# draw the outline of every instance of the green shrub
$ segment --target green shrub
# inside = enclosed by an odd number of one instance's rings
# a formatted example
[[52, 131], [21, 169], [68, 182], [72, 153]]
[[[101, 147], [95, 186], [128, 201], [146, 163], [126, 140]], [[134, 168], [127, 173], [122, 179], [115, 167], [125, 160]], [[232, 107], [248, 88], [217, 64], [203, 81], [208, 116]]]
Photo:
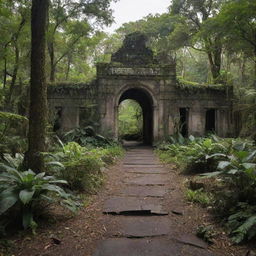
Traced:
[[235, 151], [230, 155], [228, 155], [226, 161], [220, 161], [217, 168], [219, 171], [203, 174], [203, 176], [210, 177], [218, 176], [222, 179], [225, 184], [231, 188], [237, 198], [238, 201], [244, 202], [255, 203], [256, 201], [256, 164], [254, 163], [256, 156], [256, 150], [251, 152], [247, 151]]
[[62, 146], [62, 151], [57, 152], [49, 154], [47, 154], [47, 160], [50, 172], [52, 172], [59, 178], [67, 180], [69, 188], [73, 190], [83, 191], [88, 193], [92, 193], [96, 191], [101, 185], [103, 181], [103, 175], [101, 170], [105, 166], [114, 162], [118, 156], [122, 155], [122, 149], [118, 146], [111, 146], [103, 148], [95, 148], [91, 149], [81, 146], [75, 142], [71, 142]]
[[211, 138], [206, 138], [196, 139], [192, 136], [186, 145], [183, 141], [181, 145], [180, 143], [165, 145], [160, 146], [158, 151], [161, 159], [166, 162], [170, 162], [174, 161], [185, 173], [201, 173], [205, 172], [214, 171], [218, 164], [218, 160], [222, 156], [218, 155], [214, 156], [212, 155], [216, 152], [223, 152], [224, 150], [222, 144], [215, 141]]
[[37, 224], [34, 219], [34, 215], [36, 207], [44, 201], [52, 202], [56, 200], [60, 200], [60, 203], [65, 206], [72, 210], [76, 210], [76, 205], [72, 199], [71, 200], [71, 195], [66, 193], [58, 184], [67, 184], [67, 182], [63, 180], [59, 180], [52, 176], [45, 176], [45, 173], [36, 174], [31, 170], [20, 172], [14, 168], [6, 165], [2, 165], [2, 168], [5, 168], [5, 171], [1, 172], [0, 177], [0, 215], [7, 214], [8, 211], [15, 207], [18, 209], [18, 215], [22, 215], [22, 224], [25, 229], [30, 228], [35, 231]]
[[73, 142], [75, 142], [82, 146], [91, 147], [91, 148], [98, 147], [105, 147], [111, 145], [113, 142], [100, 135], [95, 133], [94, 129], [90, 126], [83, 128], [76, 128], [64, 134], [63, 138], [66, 143]]
[[68, 180], [70, 189], [88, 192], [94, 192], [102, 183], [103, 178], [101, 168], [104, 164], [102, 160], [96, 155], [88, 153], [83, 155], [80, 159], [67, 158], [62, 162], [65, 167], [60, 174], [61, 178]]
[[[186, 165], [184, 171], [184, 172], [189, 173], [201, 173], [215, 171], [218, 164], [219, 159], [220, 159], [224, 156], [225, 150], [222, 144], [213, 140], [212, 138], [205, 138], [198, 141], [190, 143], [186, 148], [185, 153], [184, 153], [186, 161]], [[221, 154], [216, 155], [212, 155], [217, 152]]]
[[238, 142], [232, 144], [229, 155], [226, 155], [226, 159], [223, 161], [219, 161], [216, 172], [201, 174], [206, 177], [216, 177], [223, 182], [223, 190], [216, 192], [216, 203], [214, 206], [217, 212], [227, 217], [228, 226], [231, 231], [232, 240], [236, 243], [239, 243], [243, 241], [252, 239], [256, 234], [255, 228], [256, 224], [256, 188], [256, 150], [253, 149], [251, 144], [246, 142], [242, 143]]
[[188, 173], [201, 173], [201, 177], [213, 178], [212, 188], [205, 192], [201, 189], [197, 190], [186, 190], [186, 198], [190, 201], [205, 205], [211, 205], [216, 215], [228, 223], [232, 239], [235, 243], [239, 243], [245, 240], [249, 240], [256, 236], [256, 148], [252, 141], [241, 139], [222, 139], [213, 135], [208, 138], [201, 138], [181, 143], [177, 141], [173, 144], [163, 144], [159, 146], [158, 153], [161, 159], [167, 162], [173, 161], [180, 167]]

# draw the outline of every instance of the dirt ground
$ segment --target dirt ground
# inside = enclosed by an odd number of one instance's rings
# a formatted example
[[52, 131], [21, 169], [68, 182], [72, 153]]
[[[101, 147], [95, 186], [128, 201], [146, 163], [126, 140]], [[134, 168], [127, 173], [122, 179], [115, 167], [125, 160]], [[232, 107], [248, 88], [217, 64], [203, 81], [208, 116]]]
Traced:
[[[103, 239], [107, 230], [102, 221], [105, 216], [102, 212], [103, 201], [110, 195], [112, 195], [122, 187], [125, 173], [122, 169], [122, 160], [115, 165], [104, 171], [105, 175], [105, 184], [97, 195], [93, 195], [85, 203], [84, 207], [74, 216], [61, 208], [53, 209], [51, 218], [38, 229], [36, 235], [22, 232], [7, 238], [10, 245], [9, 252], [1, 255], [26, 256], [92, 256], [98, 242]], [[253, 243], [249, 245], [239, 246], [232, 245], [227, 235], [210, 213], [208, 209], [199, 206], [188, 202], [184, 198], [185, 182], [188, 177], [182, 175], [172, 166], [166, 166], [170, 175], [171, 185], [165, 204], [166, 209], [169, 209], [171, 221], [176, 224], [182, 234], [189, 230], [195, 233], [199, 225], [213, 225], [216, 232], [214, 242], [209, 248], [215, 255], [230, 256], [252, 256], [256, 247]], [[182, 212], [182, 215], [171, 213], [173, 212]]]

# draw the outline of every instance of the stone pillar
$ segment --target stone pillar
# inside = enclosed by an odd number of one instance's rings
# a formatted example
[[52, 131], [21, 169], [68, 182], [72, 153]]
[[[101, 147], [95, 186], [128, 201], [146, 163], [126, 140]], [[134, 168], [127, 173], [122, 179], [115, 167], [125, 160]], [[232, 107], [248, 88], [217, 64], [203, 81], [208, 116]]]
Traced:
[[109, 137], [116, 138], [117, 134], [117, 124], [118, 106], [116, 107], [115, 108], [114, 99], [102, 99], [100, 104], [102, 105], [100, 106], [101, 112], [100, 110], [101, 118], [101, 127], [100, 131], [103, 136]]
[[177, 123], [179, 123], [180, 116], [179, 115], [179, 109], [176, 104], [176, 103], [173, 102], [170, 106], [169, 104], [169, 108], [168, 125], [168, 135], [174, 135], [177, 131]]
[[158, 109], [159, 110], [157, 106], [153, 106], [153, 139], [152, 139], [153, 141], [152, 142], [153, 144], [158, 141], [159, 137], [158, 130], [159, 132], [159, 122], [158, 124], [159, 117], [159, 113]]
[[203, 136], [205, 133], [205, 110], [201, 108], [197, 107], [193, 108], [191, 108], [189, 112], [189, 124], [188, 131], [189, 135], [199, 136]]
[[229, 121], [228, 110], [224, 109], [218, 109], [216, 115], [216, 132], [218, 136], [223, 137], [227, 136], [227, 135], [229, 131], [229, 124], [228, 126]]
[[61, 123], [62, 131], [66, 132], [77, 127], [79, 127], [79, 107], [65, 106], [62, 110], [62, 114]]
[[165, 124], [164, 121], [165, 123], [164, 116], [164, 100], [159, 100], [159, 104], [158, 119], [159, 124], [158, 129], [158, 139], [161, 140], [164, 138], [164, 128]]

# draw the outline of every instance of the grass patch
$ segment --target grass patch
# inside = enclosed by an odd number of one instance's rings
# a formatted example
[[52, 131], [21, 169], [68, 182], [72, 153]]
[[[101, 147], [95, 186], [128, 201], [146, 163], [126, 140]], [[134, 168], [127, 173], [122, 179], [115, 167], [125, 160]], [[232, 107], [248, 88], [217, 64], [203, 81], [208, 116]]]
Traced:
[[210, 194], [206, 192], [201, 189], [195, 190], [187, 189], [185, 192], [185, 196], [187, 200], [194, 203], [198, 203], [204, 207], [206, 207], [212, 204], [214, 199], [213, 198]]

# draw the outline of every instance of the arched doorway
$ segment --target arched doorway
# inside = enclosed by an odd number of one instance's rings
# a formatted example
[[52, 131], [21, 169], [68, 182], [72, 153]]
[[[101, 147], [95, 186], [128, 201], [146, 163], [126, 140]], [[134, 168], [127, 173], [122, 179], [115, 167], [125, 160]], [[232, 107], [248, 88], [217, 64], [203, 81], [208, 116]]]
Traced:
[[153, 141], [153, 100], [151, 96], [145, 89], [139, 88], [130, 88], [123, 92], [120, 97], [118, 103], [119, 106], [122, 101], [129, 99], [134, 100], [139, 103], [142, 109], [143, 121], [143, 143], [148, 145], [152, 145]]

